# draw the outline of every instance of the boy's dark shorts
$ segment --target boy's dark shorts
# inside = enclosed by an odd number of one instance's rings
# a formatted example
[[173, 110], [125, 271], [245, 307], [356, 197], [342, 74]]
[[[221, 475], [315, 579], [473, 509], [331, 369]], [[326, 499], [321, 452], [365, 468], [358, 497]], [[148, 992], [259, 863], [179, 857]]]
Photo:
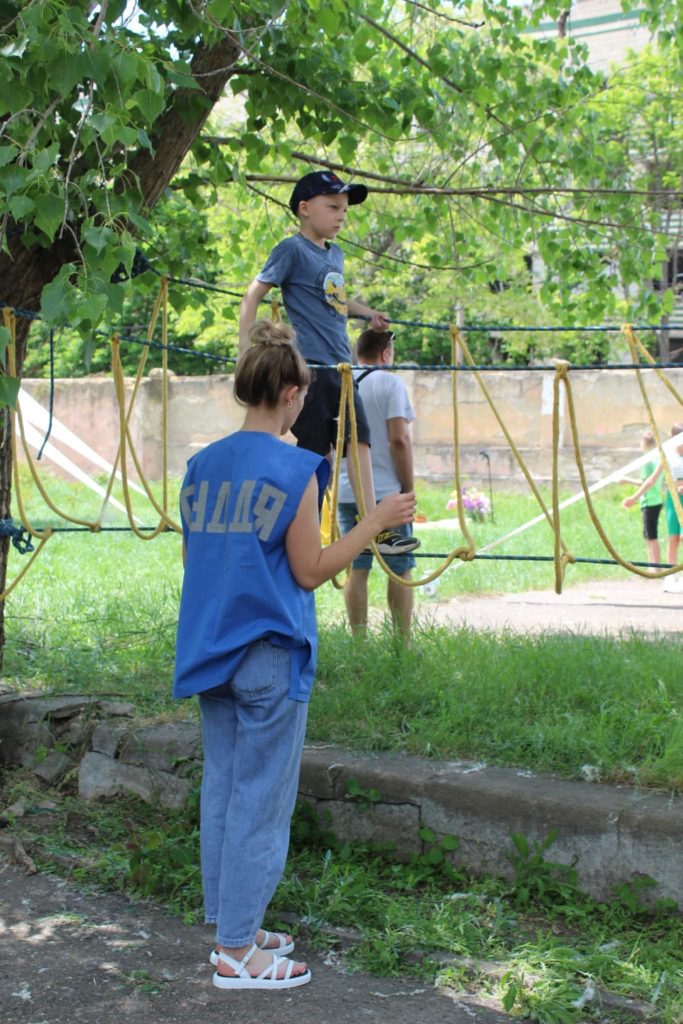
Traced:
[[[313, 376], [302, 410], [291, 429], [300, 446], [323, 456], [327, 456], [332, 448], [336, 446], [337, 430], [341, 392], [341, 376], [335, 368], [316, 368], [312, 370]], [[356, 415], [358, 442], [370, 445], [370, 430], [357, 387], [354, 381], [353, 398]], [[350, 439], [350, 423], [347, 409], [345, 428], [345, 442]]]
[[658, 540], [658, 522], [662, 507], [661, 503], [655, 505], [643, 506], [641, 509], [643, 521], [643, 535], [646, 540]]

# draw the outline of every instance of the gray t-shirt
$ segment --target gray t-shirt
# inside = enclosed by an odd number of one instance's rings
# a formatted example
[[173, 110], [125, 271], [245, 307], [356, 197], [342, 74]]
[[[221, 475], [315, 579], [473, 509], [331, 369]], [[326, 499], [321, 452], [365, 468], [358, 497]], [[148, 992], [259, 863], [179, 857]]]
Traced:
[[[387, 420], [401, 417], [412, 423], [415, 416], [406, 388], [399, 374], [380, 369], [374, 369], [359, 382], [358, 388], [370, 428], [371, 447], [370, 452], [375, 493], [378, 500], [401, 489], [401, 485], [395, 469], [391, 453]], [[347, 471], [347, 458], [342, 461], [340, 472], [339, 502], [355, 502]], [[364, 367], [353, 372], [356, 378], [366, 372]]]
[[257, 279], [263, 283], [280, 286], [289, 319], [296, 332], [298, 349], [307, 360], [327, 364], [350, 361], [351, 357], [347, 329], [347, 300], [344, 279], [344, 258], [342, 250], [336, 244], [327, 243], [324, 249], [298, 233], [284, 240], [273, 249]]

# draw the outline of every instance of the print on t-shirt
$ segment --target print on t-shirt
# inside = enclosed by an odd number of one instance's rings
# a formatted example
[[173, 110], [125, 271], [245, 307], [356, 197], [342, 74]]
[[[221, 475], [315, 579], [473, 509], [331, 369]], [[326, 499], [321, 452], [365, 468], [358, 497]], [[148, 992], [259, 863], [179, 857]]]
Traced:
[[336, 271], [331, 271], [325, 268], [321, 272], [317, 280], [316, 285], [324, 301], [328, 312], [346, 318], [347, 314], [347, 299], [344, 278], [342, 274]]

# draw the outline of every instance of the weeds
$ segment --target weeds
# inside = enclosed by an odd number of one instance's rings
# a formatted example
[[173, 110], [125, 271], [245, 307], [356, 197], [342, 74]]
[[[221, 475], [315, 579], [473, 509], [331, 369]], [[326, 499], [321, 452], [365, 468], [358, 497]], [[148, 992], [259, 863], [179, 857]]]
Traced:
[[[662, 1024], [680, 1024], [683, 1011], [683, 921], [668, 908], [646, 906], [647, 884], [622, 887], [610, 906], [590, 899], [563, 876], [556, 885], [556, 867], [548, 858], [552, 851], [551, 837], [538, 847], [517, 838], [510, 850], [516, 864], [514, 880], [476, 879], [453, 867], [448, 858], [458, 840], [423, 830], [423, 851], [404, 864], [371, 846], [339, 842], [308, 803], [296, 807], [288, 868], [269, 911], [268, 927], [282, 924], [280, 914], [297, 915], [309, 943], [325, 950], [339, 942], [337, 929], [343, 929], [347, 966], [379, 974], [409, 973], [448, 986], [497, 997], [512, 1012], [544, 1024], [583, 1024], [610, 1019], [600, 1007], [600, 993], [609, 990], [615, 998], [644, 1000], [658, 1010]], [[7, 806], [21, 799], [27, 813], [15, 819], [12, 829], [46, 870], [69, 871], [77, 881], [156, 899], [188, 921], [201, 918], [196, 792], [188, 810], [173, 815], [131, 799], [87, 804], [61, 792], [46, 813], [44, 794], [29, 783], [29, 774], [18, 769], [4, 776], [3, 801]], [[623, 1004], [612, 1020], [625, 1024], [629, 1016]], [[141, 975], [128, 981], [145, 987], [149, 980]]]

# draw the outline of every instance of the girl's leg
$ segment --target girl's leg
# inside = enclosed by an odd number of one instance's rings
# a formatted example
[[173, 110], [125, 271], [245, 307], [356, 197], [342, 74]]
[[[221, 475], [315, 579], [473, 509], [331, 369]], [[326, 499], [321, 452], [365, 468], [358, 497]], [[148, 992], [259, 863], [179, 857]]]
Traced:
[[670, 534], [668, 538], [667, 549], [667, 559], [670, 564], [678, 564], [678, 551], [680, 539], [680, 534]]
[[228, 684], [199, 696], [204, 761], [201, 790], [200, 825], [201, 867], [204, 898], [205, 922], [214, 924], [218, 921], [219, 890], [222, 856], [228, 802], [231, 793], [237, 719], [235, 714], [234, 701]]
[[297, 794], [300, 763], [305, 732], [308, 704], [289, 699], [291, 654], [264, 641], [251, 646], [231, 683], [236, 720], [230, 794], [225, 811], [225, 827], [221, 858], [217, 936], [217, 943], [226, 948], [239, 948], [252, 943], [284, 868], [289, 842], [290, 822]]
[[661, 556], [660, 543], [658, 539], [653, 540], [649, 539], [646, 541], [648, 556], [648, 561], [652, 563], [661, 563]]

